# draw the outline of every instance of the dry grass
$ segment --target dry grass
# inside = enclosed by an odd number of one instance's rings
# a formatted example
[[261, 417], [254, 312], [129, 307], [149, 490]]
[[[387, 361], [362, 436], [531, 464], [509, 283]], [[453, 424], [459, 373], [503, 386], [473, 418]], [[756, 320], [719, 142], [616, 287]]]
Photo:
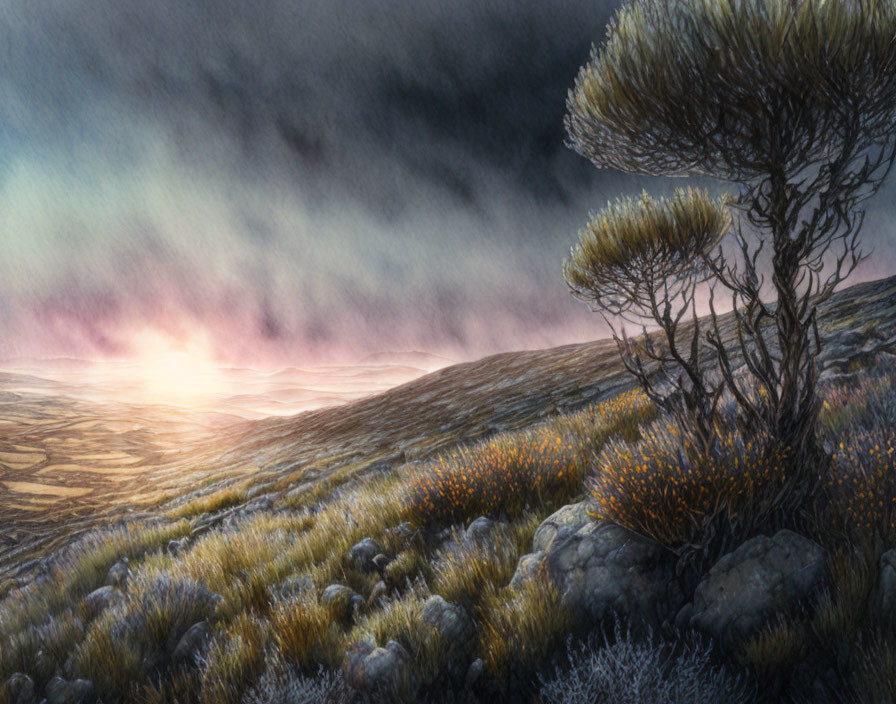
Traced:
[[513, 686], [513, 679], [531, 679], [532, 674], [549, 663], [551, 654], [556, 653], [572, 629], [572, 621], [569, 612], [561, 606], [557, 589], [547, 574], [526, 581], [519, 589], [507, 588], [490, 597], [484, 607], [480, 631], [480, 652], [487, 671], [506, 687]]
[[266, 648], [269, 637], [268, 624], [248, 614], [243, 613], [236, 617], [212, 642], [205, 653], [201, 676], [201, 701], [205, 704], [240, 704], [244, 693], [249, 690], [265, 669], [265, 658]]
[[330, 668], [338, 666], [343, 653], [342, 635], [333, 621], [332, 615], [327, 607], [321, 605], [314, 594], [303, 593], [292, 597], [279, 599], [274, 602], [270, 611], [270, 624], [274, 642], [284, 660], [302, 672], [311, 673], [317, 671], [319, 665], [325, 665]]
[[433, 565], [432, 592], [441, 596], [447, 601], [479, 606], [508, 583], [513, 575], [520, 557], [529, 551], [533, 534], [540, 523], [541, 516], [530, 514], [516, 523], [498, 527], [489, 541], [470, 542], [461, 538], [453, 541], [435, 555]]
[[228, 487], [223, 489], [195, 498], [186, 503], [167, 512], [165, 516], [172, 520], [183, 518], [188, 518], [204, 514], [212, 513], [226, 509], [242, 503], [246, 498], [246, 492], [244, 488]]

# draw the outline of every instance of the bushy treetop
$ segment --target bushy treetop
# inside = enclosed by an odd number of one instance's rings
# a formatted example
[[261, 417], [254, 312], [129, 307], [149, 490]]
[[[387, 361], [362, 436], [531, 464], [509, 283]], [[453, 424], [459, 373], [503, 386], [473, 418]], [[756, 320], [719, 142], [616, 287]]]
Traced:
[[580, 297], [593, 298], [602, 293], [609, 294], [618, 286], [638, 287], [660, 279], [681, 277], [694, 272], [694, 267], [699, 266], [700, 255], [708, 252], [718, 244], [731, 225], [731, 217], [726, 206], [727, 198], [713, 199], [704, 191], [689, 188], [676, 190], [672, 197], [655, 199], [644, 193], [638, 199], [621, 197], [593, 216], [580, 233], [580, 240], [572, 249], [563, 269], [567, 282]]
[[868, 147], [891, 134], [896, 106], [896, 2], [886, 0], [635, 0], [621, 7], [609, 28], [606, 42], [583, 67], [568, 98], [567, 127], [570, 145], [598, 166], [651, 174], [704, 173], [734, 181], [750, 180], [782, 164], [787, 171], [797, 171], [855, 143]]

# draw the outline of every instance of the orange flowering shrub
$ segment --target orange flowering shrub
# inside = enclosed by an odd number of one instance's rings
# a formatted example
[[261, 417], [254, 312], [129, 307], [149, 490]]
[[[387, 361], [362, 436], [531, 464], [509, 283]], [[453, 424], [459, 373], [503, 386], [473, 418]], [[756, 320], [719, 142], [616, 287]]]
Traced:
[[891, 427], [853, 433], [838, 446], [833, 456], [825, 492], [828, 500], [826, 508], [826, 523], [841, 528], [846, 537], [853, 539], [878, 538], [889, 544], [896, 542], [896, 431]]
[[628, 392], [614, 399], [569, 416], [560, 416], [543, 426], [530, 430], [503, 433], [481, 443], [445, 454], [423, 468], [409, 493], [409, 507], [420, 525], [451, 525], [483, 515], [517, 515], [530, 505], [557, 505], [572, 498], [580, 491], [594, 452], [612, 435], [623, 432], [630, 436], [643, 420], [652, 417], [653, 407], [640, 393]]
[[720, 427], [717, 452], [711, 457], [701, 457], [680, 435], [673, 422], [663, 419], [644, 430], [639, 443], [610, 442], [598, 456], [595, 476], [589, 484], [594, 503], [592, 514], [598, 518], [605, 518], [673, 549], [701, 543], [704, 531], [712, 520], [724, 512], [727, 519], [734, 521], [740, 518], [753, 520], [773, 504], [774, 498], [784, 485], [786, 472], [786, 450], [771, 447], [764, 437], [744, 439], [737, 431]]
[[824, 439], [832, 457], [824, 488], [825, 505], [821, 515], [820, 533], [834, 532], [836, 537], [854, 541], [866, 539], [880, 540], [889, 545], [896, 544], [896, 394], [893, 390], [896, 385], [896, 367], [888, 362], [859, 375], [851, 375], [830, 383], [826, 389], [820, 420]]

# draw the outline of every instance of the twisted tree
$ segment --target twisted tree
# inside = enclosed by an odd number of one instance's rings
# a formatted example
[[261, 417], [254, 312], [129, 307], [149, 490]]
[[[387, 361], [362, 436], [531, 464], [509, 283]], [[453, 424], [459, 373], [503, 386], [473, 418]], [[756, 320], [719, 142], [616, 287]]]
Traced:
[[817, 326], [817, 309], [862, 260], [859, 236], [864, 215], [863, 202], [880, 188], [896, 157], [896, 3], [886, 0], [633, 0], [621, 8], [610, 25], [606, 41], [582, 69], [568, 98], [566, 123], [569, 145], [598, 166], [652, 175], [704, 174], [732, 184], [738, 191], [730, 205], [739, 215], [733, 225], [736, 248], [694, 253], [713, 274], [715, 296], [726, 293], [734, 310], [735, 353], [723, 343], [716, 306], [705, 339], [714, 350], [720, 372], [748, 424], [762, 429], [791, 451], [791, 473], [811, 492], [823, 461], [816, 434], [819, 403], [816, 392], [820, 343]]

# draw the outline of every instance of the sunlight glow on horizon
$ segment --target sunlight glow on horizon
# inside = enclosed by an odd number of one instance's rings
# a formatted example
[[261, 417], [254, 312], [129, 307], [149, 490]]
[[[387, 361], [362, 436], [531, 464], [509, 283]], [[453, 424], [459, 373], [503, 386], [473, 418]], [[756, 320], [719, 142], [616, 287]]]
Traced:
[[205, 337], [196, 335], [184, 340], [178, 340], [155, 329], [147, 328], [135, 334], [132, 339], [133, 347], [141, 352], [134, 360], [132, 369], [135, 374], [140, 394], [146, 401], [184, 405], [195, 405], [210, 396], [227, 392], [229, 386], [219, 363], [215, 360], [210, 343]]

